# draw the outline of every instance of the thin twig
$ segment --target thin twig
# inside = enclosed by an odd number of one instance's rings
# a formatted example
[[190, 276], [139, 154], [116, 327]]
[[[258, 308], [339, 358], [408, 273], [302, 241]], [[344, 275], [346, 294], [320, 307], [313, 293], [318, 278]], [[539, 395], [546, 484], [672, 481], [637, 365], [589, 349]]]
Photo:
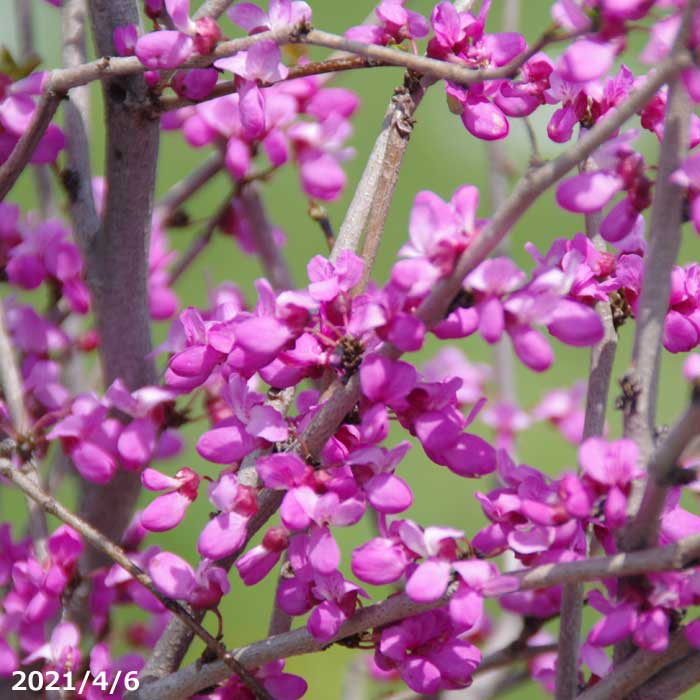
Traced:
[[56, 517], [74, 529], [97, 550], [107, 558], [120, 566], [149, 591], [172, 613], [195, 634], [202, 639], [210, 650], [216, 654], [227, 667], [241, 678], [255, 694], [257, 698], [272, 700], [269, 694], [226, 649], [224, 645], [216, 639], [193, 618], [181, 604], [161, 592], [148, 574], [130, 560], [124, 551], [91, 525], [74, 514], [54, 498], [45, 492], [31, 479], [13, 466], [9, 460], [0, 457], [0, 474], [9, 480], [46, 512]]
[[155, 204], [154, 209], [155, 216], [167, 225], [168, 221], [179, 208], [222, 170], [224, 162], [222, 152], [216, 151], [209, 156], [200, 166], [191, 172], [183, 179], [171, 187], [163, 197]]
[[168, 281], [168, 286], [173, 286], [190, 267], [211, 241], [217, 228], [230, 208], [233, 193], [228, 193], [214, 214], [208, 221], [203, 229], [200, 233], [192, 242], [190, 246], [184, 254], [178, 259], [176, 264], [170, 273]]
[[[308, 76], [319, 75], [329, 76], [336, 73], [367, 68], [374, 68], [388, 65], [375, 61], [371, 61], [363, 57], [357, 56], [343, 56], [338, 58], [331, 58], [323, 61], [306, 63], [291, 67], [286, 78], [280, 82], [285, 82]], [[235, 80], [220, 81], [204, 100], [197, 101], [177, 96], [167, 96], [160, 99], [159, 108], [163, 111], [167, 111], [198, 103], [237, 92], [238, 88]], [[262, 82], [261, 87], [268, 87], [278, 83], [270, 83]]]
[[292, 289], [293, 283], [290, 271], [280, 246], [275, 242], [273, 229], [268, 219], [262, 202], [257, 183], [251, 182], [242, 187], [239, 198], [251, 226], [252, 236], [255, 242], [256, 250], [265, 274], [276, 292]]
[[[18, 437], [26, 436], [30, 428], [30, 419], [24, 403], [24, 393], [21, 376], [5, 320], [5, 312], [0, 301], [0, 383], [2, 387], [4, 398], [12, 420], [14, 430], [18, 433]], [[48, 527], [44, 513], [31, 499], [28, 503], [29, 519], [29, 530], [35, 550], [39, 559], [44, 560], [47, 554]], [[34, 461], [30, 459], [25, 466], [29, 480], [38, 485], [40, 481], [37, 469]]]
[[0, 201], [3, 201], [5, 197], [12, 188], [32, 156], [54, 116], [62, 97], [60, 93], [49, 91], [40, 98], [27, 128], [15, 145], [7, 160], [0, 167]]

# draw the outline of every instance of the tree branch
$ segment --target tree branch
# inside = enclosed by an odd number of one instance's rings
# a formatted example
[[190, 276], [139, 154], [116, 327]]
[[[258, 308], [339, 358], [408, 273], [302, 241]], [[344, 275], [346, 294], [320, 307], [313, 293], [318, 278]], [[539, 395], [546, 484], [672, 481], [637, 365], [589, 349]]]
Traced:
[[[381, 143], [386, 137], [386, 145], [379, 161], [374, 164], [368, 163], [362, 180], [356, 194], [367, 190], [371, 182], [376, 178], [371, 205], [356, 222], [355, 226], [361, 222], [361, 218], [365, 218], [366, 232], [362, 252], [362, 257], [365, 263], [362, 278], [355, 292], [360, 292], [365, 289], [373, 268], [397, 184], [403, 160], [414, 125], [414, 115], [429, 87], [435, 82], [431, 79], [418, 79], [408, 72], [403, 88], [396, 91], [375, 148], [381, 148]], [[354, 228], [344, 233], [345, 220], [333, 252], [341, 245], [345, 245], [363, 232]], [[373, 150], [369, 160], [375, 155]], [[351, 208], [355, 203], [354, 197]]]
[[251, 226], [252, 233], [259, 258], [264, 272], [276, 292], [292, 289], [293, 285], [291, 274], [281, 249], [275, 241], [272, 227], [267, 217], [256, 182], [251, 182], [241, 187], [240, 199]]
[[416, 55], [412, 53], [374, 44], [367, 44], [323, 31], [312, 29], [298, 38], [299, 42], [328, 48], [361, 56], [390, 65], [400, 66], [424, 76], [428, 76], [438, 80], [446, 80], [462, 85], [466, 85], [514, 77], [522, 65], [536, 53], [549, 44], [575, 38], [580, 33], [558, 34], [554, 31], [548, 31], [530, 48], [514, 58], [511, 62], [498, 68], [480, 69], [473, 69], [468, 66]]
[[[67, 142], [66, 146], [67, 166], [65, 173], [70, 179], [70, 184], [67, 188], [71, 216], [77, 241], [86, 258], [90, 246], [96, 235], [100, 226], [92, 189], [92, 173], [90, 161], [89, 130], [89, 88], [85, 85], [74, 89], [64, 107], [64, 123]], [[65, 0], [62, 7], [62, 20], [63, 42], [62, 57], [65, 68], [72, 68], [84, 64], [86, 56], [85, 30], [86, 16], [85, 0]]]
[[621, 545], [627, 552], [655, 545], [657, 541], [661, 518], [669, 490], [674, 484], [673, 473], [678, 467], [681, 454], [685, 449], [700, 432], [700, 392], [693, 390], [690, 404], [685, 412], [654, 452], [648, 463], [648, 477], [639, 509], [621, 539]]
[[178, 259], [176, 264], [171, 271], [168, 280], [168, 285], [173, 286], [194, 262], [211, 241], [217, 228], [228, 211], [231, 205], [233, 194], [229, 192], [224, 199], [217, 210], [210, 218], [200, 233], [193, 241], [185, 253]]
[[[147, 99], [148, 91], [142, 75], [110, 79], [103, 82], [107, 133], [106, 154], [107, 193], [101, 230], [89, 245], [87, 257], [87, 279], [90, 286], [100, 341], [100, 356], [105, 387], [120, 377], [131, 390], [154, 383], [156, 378], [151, 352], [150, 321], [148, 307], [148, 258], [152, 211], [159, 141], [159, 121], [143, 113], [142, 106]], [[113, 541], [118, 541], [129, 521], [140, 489], [140, 479], [137, 473], [120, 470], [108, 485], [85, 484], [80, 515]], [[90, 0], [90, 12], [97, 52], [106, 55], [113, 54], [112, 35], [117, 26], [140, 22], [136, 0]], [[84, 572], [104, 564], [104, 557], [89, 548], [82, 563]]]
[[29, 161], [54, 116], [63, 95], [54, 91], [48, 91], [40, 99], [35, 109], [27, 129], [18, 140], [8, 158], [0, 167], [0, 201], [2, 201], [14, 185]]
[[221, 171], [224, 163], [222, 152], [216, 151], [209, 156], [198, 168], [191, 172], [182, 180], [171, 187], [169, 191], [155, 204], [154, 211], [157, 218], [166, 224], [172, 216], [187, 200], [197, 192]]
[[[30, 428], [30, 420], [24, 402], [24, 392], [21, 376], [5, 321], [5, 313], [0, 300], [0, 381], [3, 391], [4, 398], [12, 420], [14, 429], [19, 433], [19, 437], [25, 436]], [[46, 557], [47, 552], [46, 545], [48, 534], [47, 522], [43, 512], [36, 505], [33, 501], [28, 500], [29, 520], [29, 530], [38, 558], [43, 561]], [[28, 479], [37, 486], [40, 480], [34, 461], [30, 459], [26, 466]]]
[[[630, 692], [636, 689], [662, 669], [668, 665], [684, 658], [692, 649], [684, 634], [682, 629], [671, 635], [668, 647], [665, 652], [659, 653], [642, 649], [638, 650], [595, 685], [577, 696], [577, 700], [624, 700]], [[665, 696], [663, 700], [670, 700], [669, 696]]]
[[700, 683], [700, 652], [693, 651], [681, 660], [669, 665], [637, 689], [632, 697], [641, 700], [671, 700], [683, 694]]
[[[331, 58], [321, 61], [302, 64], [290, 67], [286, 78], [280, 82], [286, 82], [303, 77], [318, 75], [331, 75], [336, 73], [367, 68], [385, 67], [388, 65], [377, 61], [371, 61], [361, 56], [344, 56], [337, 58]], [[187, 98], [176, 96], [168, 96], [160, 98], [159, 107], [162, 111], [168, 111], [186, 106], [203, 102], [225, 95], [236, 93], [238, 89], [235, 80], [220, 81], [204, 100], [195, 101]], [[261, 82], [261, 87], [268, 87], [278, 83], [269, 83]]]
[[[643, 283], [638, 308], [631, 372], [637, 383], [639, 394], [636, 399], [636, 408], [625, 417], [625, 436], [638, 443], [643, 462], [648, 459], [653, 449], [656, 426], [656, 406], [664, 324], [668, 306], [672, 268], [675, 263], [680, 249], [684, 190], [670, 180], [671, 175], [678, 168], [688, 149], [690, 117], [690, 104], [686, 89], [681, 79], [677, 78], [670, 83], [664, 121], [664, 128], [650, 217], [648, 247], [644, 257]], [[691, 13], [687, 11], [676, 45], [675, 55], [684, 50], [684, 37], [688, 29]]]
[[[609, 300], [597, 302], [595, 308], [602, 321], [604, 332], [603, 338], [591, 349], [583, 433], [583, 439], [604, 434], [608, 397], [617, 345], [617, 332], [614, 326]], [[562, 593], [562, 601], [559, 632], [559, 648], [556, 670], [556, 700], [574, 700], [578, 692], [578, 674], [580, 639], [583, 604], [583, 584], [575, 582], [564, 586]], [[587, 236], [599, 251], [605, 252], [607, 245], [600, 234], [601, 212], [584, 216]], [[589, 168], [588, 161], [580, 167], [582, 172]]]
[[[576, 581], [590, 581], [614, 577], [627, 576], [646, 572], [680, 570], [696, 562], [700, 554], [700, 533], [686, 538], [666, 547], [655, 548], [633, 553], [594, 558], [573, 562], [543, 565], [507, 573], [495, 581], [492, 595], [496, 596], [516, 590], [529, 590], [546, 588]], [[184, 699], [205, 687], [221, 682], [230, 674], [222, 661], [201, 666], [194, 664], [153, 683], [142, 685], [140, 689], [127, 696], [128, 700], [158, 700], [164, 697], [174, 700]], [[445, 604], [452, 593], [452, 587], [444, 598], [430, 603], [415, 603], [404, 594], [397, 594], [377, 604], [360, 609], [352, 618], [343, 624], [334, 641], [374, 628], [378, 628]], [[318, 644], [304, 627], [290, 632], [274, 636], [230, 652], [246, 668], [255, 668], [282, 658], [321, 651], [324, 647]], [[657, 658], [663, 655], [640, 651], [640, 659]], [[653, 667], [653, 673], [664, 665], [667, 661]], [[680, 650], [681, 642], [674, 637], [675, 642]], [[686, 641], [685, 654], [691, 649]], [[595, 700], [600, 700], [608, 696], [595, 696]], [[580, 696], [582, 700], [594, 700], [588, 697]]]

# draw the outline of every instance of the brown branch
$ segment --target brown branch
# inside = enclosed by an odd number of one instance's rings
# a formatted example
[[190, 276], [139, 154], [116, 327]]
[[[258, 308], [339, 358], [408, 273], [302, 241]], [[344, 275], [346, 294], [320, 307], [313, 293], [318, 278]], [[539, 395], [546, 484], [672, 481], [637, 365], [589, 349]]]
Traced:
[[[156, 382], [156, 375], [151, 353], [150, 319], [148, 305], [148, 258], [153, 199], [159, 144], [159, 120], [143, 113], [142, 107], [148, 96], [148, 89], [142, 75], [129, 77], [111, 77], [102, 82], [106, 127], [106, 197], [102, 222], [98, 235], [89, 242], [86, 259], [86, 273], [100, 340], [100, 359], [105, 387], [120, 377], [131, 390]], [[80, 515], [113, 541], [119, 540], [131, 517], [140, 490], [140, 479], [137, 473], [119, 470], [108, 485], [84, 484]], [[109, 55], [114, 52], [112, 37], [116, 26], [139, 22], [139, 11], [136, 0], [89, 0], [93, 36], [98, 54]], [[103, 554], [88, 547], [81, 564], [84, 573], [104, 564]], [[75, 605], [80, 606], [80, 595], [76, 595]]]
[[328, 48], [361, 56], [390, 65], [400, 66], [424, 76], [428, 76], [438, 80], [446, 80], [462, 85], [466, 85], [515, 77], [521, 66], [546, 46], [555, 42], [566, 41], [580, 36], [580, 32], [560, 35], [554, 28], [549, 30], [531, 47], [505, 65], [497, 68], [475, 69], [459, 64], [416, 55], [412, 53], [373, 44], [367, 44], [319, 30], [313, 29], [299, 37], [299, 42]]
[[[286, 82], [300, 78], [315, 75], [331, 75], [336, 73], [367, 68], [382, 67], [388, 64], [372, 61], [360, 56], [344, 56], [337, 58], [333, 58], [322, 61], [297, 65], [289, 68], [288, 76], [283, 80], [276, 83], [261, 83], [261, 87], [269, 87], [280, 82]], [[167, 111], [198, 103], [237, 92], [236, 80], [220, 81], [204, 100], [196, 101], [177, 96], [162, 97], [158, 107], [163, 111]]]
[[[601, 319], [604, 329], [604, 336], [591, 350], [584, 422], [583, 439], [603, 435], [609, 391], [617, 345], [617, 332], [614, 326], [609, 300], [597, 302], [595, 309]], [[574, 700], [578, 692], [578, 674], [580, 639], [583, 604], [583, 586], [579, 581], [563, 586], [559, 638], [559, 649], [556, 672], [556, 700]], [[606, 244], [599, 232], [603, 214], [596, 213], [585, 215], [586, 234], [598, 251], [605, 252]], [[581, 166], [581, 172], [590, 168], [588, 161]]]
[[[376, 179], [371, 205], [366, 213], [366, 229], [362, 252], [362, 257], [365, 263], [362, 278], [354, 292], [358, 293], [364, 290], [369, 280], [376, 258], [396, 188], [403, 160], [413, 128], [415, 113], [428, 89], [435, 81], [425, 78], [420, 80], [408, 73], [403, 88], [395, 92], [385, 126], [379, 136], [380, 141], [386, 129], [386, 146], [381, 159], [378, 163], [368, 164], [371, 177], [373, 168], [377, 168]], [[332, 255], [336, 255], [336, 249], [347, 242], [343, 237], [344, 229], [342, 227]], [[369, 185], [364, 174], [358, 193]], [[373, 150], [370, 159], [375, 155]], [[361, 228], [357, 233], [362, 234]]]
[[636, 690], [632, 696], [633, 700], [670, 700], [676, 698], [700, 683], [700, 655], [699, 651], [693, 651], [682, 659], [671, 664], [655, 675]]
[[149, 591], [174, 615], [195, 634], [204, 641], [208, 649], [215, 653], [227, 667], [241, 678], [255, 694], [257, 698], [272, 700], [270, 696], [236, 659], [227, 652], [226, 647], [201, 626], [180, 603], [162, 593], [154, 583], [150, 576], [130, 560], [126, 552], [95, 528], [74, 514], [54, 498], [45, 492], [25, 474], [14, 468], [9, 460], [0, 457], [0, 474], [9, 480], [46, 512], [54, 516], [74, 529], [78, 533], [107, 559], [117, 564], [130, 574], [136, 581]]
[[[69, 208], [77, 241], [85, 257], [100, 227], [100, 222], [97, 212], [92, 189], [92, 171], [90, 162], [89, 123], [90, 92], [88, 86], [81, 86], [74, 89], [64, 106], [64, 128], [67, 141], [66, 146], [67, 167], [62, 173], [68, 196]], [[86, 12], [85, 0], [65, 0], [61, 8], [63, 39], [62, 58], [65, 67], [70, 68], [81, 65], [85, 62], [86, 52], [85, 34]]]

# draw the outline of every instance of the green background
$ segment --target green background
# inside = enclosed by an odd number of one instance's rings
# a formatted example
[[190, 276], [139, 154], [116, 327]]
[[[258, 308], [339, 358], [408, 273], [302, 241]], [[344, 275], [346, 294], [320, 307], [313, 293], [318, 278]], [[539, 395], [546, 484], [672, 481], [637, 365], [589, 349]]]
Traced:
[[[407, 237], [407, 224], [412, 201], [418, 191], [429, 188], [447, 200], [459, 185], [470, 182], [482, 188], [480, 217], [489, 215], [488, 177], [492, 164], [485, 144], [472, 138], [448, 110], [442, 86], [434, 86], [420, 107], [377, 262], [375, 280], [384, 282], [396, 253]], [[414, 488], [415, 503], [407, 515], [423, 525], [440, 524], [463, 528], [468, 537], [485, 524], [485, 518], [473, 498], [473, 491], [490, 489], [490, 482], [464, 480], [429, 462], [419, 448], [413, 448], [399, 470]], [[356, 157], [346, 165], [349, 183], [345, 196], [328, 207], [331, 222], [337, 230], [372, 145], [392, 91], [402, 81], [401, 69], [386, 68], [340, 74], [334, 84], [355, 89], [363, 102], [353, 121]], [[312, 255], [328, 252], [319, 229], [306, 213], [308, 201], [300, 189], [294, 168], [285, 168], [263, 191], [270, 220], [285, 231], [288, 241], [286, 253], [297, 284], [305, 283], [305, 264]], [[252, 301], [252, 281], [262, 274], [256, 260], [241, 253], [232, 239], [219, 233], [212, 244], [178, 283], [177, 292], [185, 305], [205, 305], [208, 287], [226, 279], [238, 283]], [[243, 586], [235, 572], [231, 575], [232, 591], [222, 606], [226, 644], [236, 646], [265, 637], [274, 587], [274, 574], [251, 590]], [[583, 228], [582, 216], [564, 215], [554, 204], [551, 191], [534, 204], [512, 232], [510, 245], [514, 259], [528, 271], [533, 264], [523, 245], [530, 240], [545, 252], [555, 237], [571, 237]], [[356, 652], [335, 646], [323, 653], [290, 660], [286, 669], [301, 673], [309, 682], [308, 699], [329, 700], [341, 699], [343, 683], [358, 683], [357, 667], [348, 670]], [[534, 374], [516, 362], [517, 394], [522, 408], [531, 409], [548, 389], [570, 385], [587, 375], [589, 350], [566, 348], [553, 340], [557, 361], [546, 374]], [[539, 424], [527, 430], [517, 443], [520, 460], [553, 474], [576, 465], [575, 450], [547, 425]], [[179, 132], [163, 134], [157, 186], [159, 195], [197, 166], [210, 151], [188, 148]], [[149, 537], [149, 541], [176, 552], [196, 566], [196, 539], [211, 509], [203, 489], [182, 526], [167, 534]], [[660, 387], [659, 422], [668, 423], [684, 409], [686, 390], [681, 377], [682, 357], [664, 354]], [[312, 1], [315, 27], [338, 33], [362, 21], [371, 10], [370, 3], [342, 3], [332, 0]], [[38, 0], [32, 2], [43, 67], [59, 66], [60, 28], [58, 10]], [[221, 176], [195, 197], [187, 208], [193, 221], [202, 223], [217, 207], [230, 188], [226, 176]], [[549, 25], [549, 1], [522, 1], [521, 30], [530, 43]], [[503, 150], [517, 173], [524, 173], [530, 153], [523, 125], [514, 119]], [[93, 172], [102, 173], [104, 138], [99, 90], [92, 86]], [[185, 429], [190, 444], [185, 454], [161, 467], [170, 473], [187, 464], [200, 473], [215, 476], [219, 468], [200, 459], [191, 447], [198, 427]], [[0, 490], [0, 517], [14, 522], [19, 533], [24, 517], [24, 503], [5, 487]], [[550, 158], [563, 148], [548, 141], [545, 128], [552, 109], [539, 110], [532, 120], [543, 155]], [[614, 377], [622, 376], [628, 365], [635, 326], [630, 323], [622, 327]], [[457, 344], [472, 361], [490, 362], [494, 351], [476, 335]], [[364, 522], [350, 530], [336, 532], [345, 552], [372, 536], [370, 525]], [[3, 21], [0, 27], [0, 43], [15, 47], [12, 0], [0, 0]], [[8, 199], [28, 208], [36, 205], [32, 179], [25, 174]], [[170, 240], [174, 248], [185, 249], [199, 229], [195, 226], [171, 231]], [[698, 240], [686, 225], [681, 261], [698, 259]], [[544, 695], [539, 686], [529, 684], [502, 696], [530, 700]], [[608, 435], [620, 436], [622, 416], [611, 408], [617, 389], [612, 385]], [[433, 355], [438, 346], [432, 341], [413, 359], [418, 366]], [[498, 31], [501, 2], [494, 2], [488, 29]], [[68, 504], [75, 501], [73, 481], [65, 484], [60, 495]], [[655, 139], [645, 134], [641, 137], [653, 163]], [[163, 341], [168, 324], [156, 324], [154, 342]], [[411, 5], [427, 15], [433, 3], [422, 0]], [[119, 611], [118, 625], [134, 619], [133, 611]], [[237, 31], [226, 18], [221, 22], [225, 33], [235, 36]], [[386, 687], [373, 689], [368, 697], [380, 697], [388, 691]], [[390, 438], [390, 445], [406, 437], [397, 430]], [[490, 438], [488, 429], [480, 425], [478, 431]], [[202, 650], [196, 643], [190, 661]], [[637, 37], [635, 48], [643, 45], [643, 37]], [[146, 491], [143, 504], [151, 499]], [[689, 506], [697, 512], [696, 501]]]

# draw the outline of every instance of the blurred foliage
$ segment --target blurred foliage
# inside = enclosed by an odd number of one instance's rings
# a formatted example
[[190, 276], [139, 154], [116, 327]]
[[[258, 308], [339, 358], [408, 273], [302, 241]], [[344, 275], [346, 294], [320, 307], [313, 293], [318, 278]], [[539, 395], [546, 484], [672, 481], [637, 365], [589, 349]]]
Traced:
[[[419, 110], [376, 265], [375, 279], [382, 284], [406, 235], [412, 199], [422, 189], [431, 189], [446, 200], [461, 183], [477, 184], [482, 191], [480, 215], [487, 218], [491, 209], [488, 190], [489, 169], [494, 166], [485, 143], [474, 140], [447, 107], [442, 86], [433, 86]], [[473, 495], [475, 490], [490, 490], [491, 482], [462, 480], [444, 468], [431, 464], [417, 446], [410, 452], [400, 469], [415, 491], [415, 502], [407, 515], [423, 525], [440, 524], [463, 528], [468, 536], [486, 523]], [[338, 229], [395, 87], [402, 83], [401, 69], [381, 68], [340, 74], [334, 83], [357, 91], [363, 103], [353, 122], [356, 156], [346, 167], [349, 185], [344, 197], [327, 207], [333, 227]], [[314, 254], [328, 254], [320, 226], [308, 217], [308, 200], [301, 191], [295, 170], [285, 167], [264, 189], [264, 199], [271, 221], [283, 229], [287, 238], [287, 255], [296, 283], [305, 284], [305, 264]], [[220, 234], [182, 279], [177, 290], [183, 305], [205, 306], [208, 290], [223, 280], [233, 280], [252, 299], [253, 281], [261, 275], [257, 261], [243, 254], [229, 237]], [[222, 608], [226, 644], [234, 647], [265, 637], [275, 585], [275, 575], [250, 590], [232, 573], [232, 592]], [[544, 252], [556, 237], [570, 237], [583, 229], [583, 219], [558, 210], [551, 191], [539, 199], [515, 227], [510, 238], [510, 255], [528, 271], [533, 261], [522, 247], [531, 240]], [[335, 645], [321, 654], [289, 660], [288, 670], [302, 674], [310, 682], [307, 697], [316, 700], [341, 700], [343, 684], [359, 682], [356, 653]], [[557, 360], [546, 374], [536, 375], [516, 362], [517, 397], [523, 408], [531, 409], [548, 389], [570, 385], [587, 375], [589, 350], [565, 347], [553, 341]], [[548, 426], [539, 424], [527, 430], [518, 443], [519, 459], [553, 474], [576, 465], [575, 450]], [[157, 189], [160, 195], [199, 164], [209, 153], [188, 147], [180, 133], [163, 132]], [[186, 204], [192, 225], [170, 231], [171, 245], [183, 251], [231, 189], [226, 177], [222, 175]], [[189, 511], [184, 525], [174, 531], [153, 536], [148, 540], [179, 554], [197, 565], [196, 540], [211, 508], [202, 487], [199, 499]], [[347, 3], [336, 0], [311, 0], [315, 27], [338, 33], [361, 22], [371, 10], [370, 3]], [[686, 391], [681, 376], [682, 357], [665, 354], [660, 383], [659, 421], [667, 424], [684, 409]], [[33, 6], [42, 68], [58, 66], [60, 59], [60, 35], [57, 9], [36, 0]], [[531, 154], [524, 126], [512, 118], [510, 136], [504, 141], [503, 152], [516, 175], [524, 172]], [[521, 31], [531, 43], [548, 27], [550, 2], [522, 1]], [[94, 173], [103, 173], [104, 126], [98, 84], [92, 87], [92, 152]], [[184, 431], [189, 446], [181, 458], [159, 467], [171, 472], [186, 464], [202, 474], [214, 476], [219, 468], [200, 459], [192, 447], [200, 426], [191, 426]], [[21, 498], [0, 489], [0, 518], [16, 522], [15, 534], [21, 531], [25, 508]], [[565, 148], [547, 141], [545, 126], [552, 109], [538, 110], [532, 121], [543, 157], [552, 157]], [[628, 366], [635, 327], [631, 322], [622, 327], [614, 376], [620, 377]], [[457, 344], [472, 361], [492, 362], [493, 350], [476, 335]], [[25, 173], [9, 198], [27, 209], [37, 206], [31, 173]], [[8, 44], [16, 54], [12, 0], [0, 0], [4, 21], [0, 26], [0, 44]], [[372, 536], [371, 524], [365, 522], [349, 530], [336, 533], [344, 552]], [[543, 695], [540, 687], [529, 683], [501, 697], [535, 700]], [[681, 260], [698, 259], [698, 240], [687, 225]], [[610, 394], [609, 435], [616, 438], [621, 432], [621, 415], [612, 409], [617, 387], [613, 384]], [[412, 360], [419, 366], [435, 353], [437, 343], [429, 342]], [[59, 495], [66, 503], [75, 503], [76, 484], [71, 480], [64, 484]], [[498, 31], [502, 3], [494, 1], [488, 29]], [[159, 324], [153, 333], [156, 345], [165, 339], [168, 324]], [[654, 138], [643, 134], [645, 149], [653, 161], [656, 143]], [[411, 5], [427, 15], [434, 3], [420, 0]], [[130, 611], [115, 622], [123, 627], [138, 614]], [[224, 32], [234, 35], [238, 30], [223, 18]], [[203, 647], [195, 642], [188, 661], [194, 660]], [[406, 438], [401, 430], [395, 430], [389, 442]], [[381, 697], [387, 689], [377, 687], [374, 696]], [[643, 35], [631, 43], [643, 46]], [[325, 52], [314, 50], [311, 55], [322, 56]], [[555, 45], [550, 56], [562, 50]], [[641, 68], [630, 60], [632, 70]], [[146, 491], [144, 504], [152, 498]]]

